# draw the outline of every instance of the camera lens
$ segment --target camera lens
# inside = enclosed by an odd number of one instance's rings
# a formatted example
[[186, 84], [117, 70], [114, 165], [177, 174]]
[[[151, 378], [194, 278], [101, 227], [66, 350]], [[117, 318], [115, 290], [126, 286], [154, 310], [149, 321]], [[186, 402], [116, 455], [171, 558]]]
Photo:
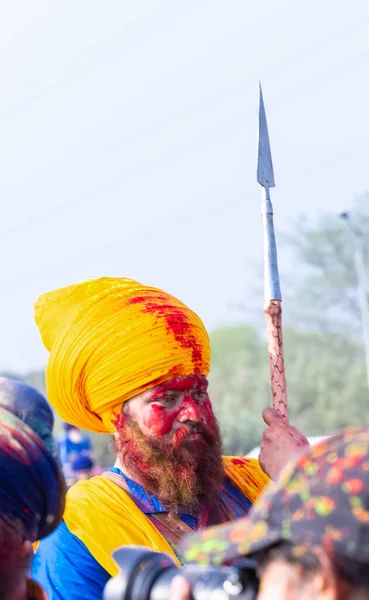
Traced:
[[187, 579], [191, 586], [192, 597], [196, 600], [228, 600], [233, 597], [242, 600], [256, 600], [258, 591], [258, 581], [255, 569], [251, 565], [238, 569], [223, 567], [192, 565], [179, 569], [167, 555], [150, 551], [146, 548], [136, 547], [123, 547], [112, 555], [120, 568], [120, 574], [108, 582], [105, 588], [103, 596], [103, 600], [169, 600], [171, 583], [176, 575], [181, 574]]

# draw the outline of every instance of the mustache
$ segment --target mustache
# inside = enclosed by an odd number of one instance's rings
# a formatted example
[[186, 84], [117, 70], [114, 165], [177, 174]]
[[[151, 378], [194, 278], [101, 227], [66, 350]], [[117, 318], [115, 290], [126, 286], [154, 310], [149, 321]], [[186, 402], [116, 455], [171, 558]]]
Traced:
[[189, 422], [174, 432], [173, 437], [173, 441], [177, 444], [179, 444], [187, 438], [194, 434], [198, 434], [202, 436], [204, 442], [210, 442], [214, 440], [215, 435], [213, 431], [208, 427], [201, 423], [191, 423]]

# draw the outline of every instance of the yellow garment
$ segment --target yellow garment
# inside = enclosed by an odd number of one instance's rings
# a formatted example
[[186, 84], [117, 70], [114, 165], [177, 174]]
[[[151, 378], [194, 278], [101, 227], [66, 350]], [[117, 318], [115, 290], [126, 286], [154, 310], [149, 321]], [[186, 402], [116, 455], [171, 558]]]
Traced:
[[210, 346], [208, 334], [200, 318], [181, 302], [166, 292], [123, 278], [101, 278], [62, 288], [40, 296], [35, 305], [35, 317], [44, 345], [50, 354], [46, 371], [47, 397], [61, 418], [76, 426], [96, 432], [114, 432], [112, 421], [121, 411], [123, 403], [138, 394], [168, 380], [193, 374], [208, 375], [210, 362]]
[[[64, 520], [70, 532], [82, 541], [97, 561], [112, 577], [118, 573], [118, 568], [111, 556], [114, 551], [125, 545], [138, 545], [148, 547], [155, 551], [167, 553], [179, 564], [169, 544], [150, 520], [136, 505], [130, 497], [117, 485], [107, 478], [100, 476], [75, 484], [68, 492]], [[261, 469], [259, 463], [254, 459], [245, 459], [233, 457], [224, 457], [226, 475], [245, 497], [253, 503], [263, 490], [269, 479]]]

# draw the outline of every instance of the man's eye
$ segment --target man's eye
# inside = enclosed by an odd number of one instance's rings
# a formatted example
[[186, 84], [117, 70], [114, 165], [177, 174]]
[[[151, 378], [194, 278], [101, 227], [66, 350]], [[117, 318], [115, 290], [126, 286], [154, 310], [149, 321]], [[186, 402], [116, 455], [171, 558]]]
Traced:
[[168, 405], [172, 404], [176, 402], [176, 398], [173, 396], [166, 396], [165, 398], [161, 399], [161, 402], [166, 405]]
[[208, 393], [204, 391], [202, 392], [196, 392], [194, 395], [197, 400], [203, 400], [207, 399], [208, 395]]

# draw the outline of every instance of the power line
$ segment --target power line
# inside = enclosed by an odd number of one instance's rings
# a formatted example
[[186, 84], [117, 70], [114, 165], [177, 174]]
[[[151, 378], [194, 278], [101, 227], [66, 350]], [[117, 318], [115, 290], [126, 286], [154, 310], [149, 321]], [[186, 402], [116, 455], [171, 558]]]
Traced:
[[51, 272], [56, 273], [68, 266], [86, 263], [98, 258], [115, 249], [122, 249], [131, 243], [136, 238], [152, 231], [155, 230], [155, 226], [160, 220], [160, 225], [162, 226], [171, 222], [173, 218], [184, 210], [197, 205], [199, 201], [197, 197], [193, 197], [193, 199], [187, 199], [179, 205], [170, 213], [166, 213], [163, 218], [161, 214], [154, 222], [152, 221], [148, 224], [123, 240], [113, 240], [97, 246], [91, 247], [79, 254], [75, 255], [52, 266], [37, 270], [10, 281], [0, 283], [0, 289], [3, 288], [7, 290], [23, 287], [26, 282], [35, 282]]
[[[252, 86], [260, 75], [264, 77], [269, 73], [278, 74], [279, 71], [309, 55], [323, 47], [354, 33], [359, 29], [368, 25], [369, 21], [369, 17], [352, 24], [339, 31], [327, 36], [297, 52], [271, 64], [259, 72], [245, 78], [209, 96], [204, 100], [189, 105], [181, 109], [168, 117], [161, 119], [152, 124], [145, 127], [131, 135], [111, 143], [104, 147], [89, 154], [73, 165], [61, 170], [61, 173], [68, 173], [99, 157], [105, 156], [110, 153], [128, 146], [138, 141], [148, 135], [187, 116], [207, 108], [211, 105], [230, 97], [234, 96], [245, 88]], [[18, 193], [23, 190], [28, 190], [43, 183], [49, 179], [54, 178], [54, 174], [47, 177], [39, 178], [29, 181], [25, 184], [7, 193], [4, 197], [8, 197]]]
[[[52, 209], [40, 215], [32, 215], [27, 219], [0, 232], [0, 241], [12, 234], [21, 231], [35, 223], [39, 223], [63, 211], [71, 206], [84, 204], [90, 201], [92, 197], [97, 196], [101, 192], [111, 189], [135, 176], [140, 173], [152, 168], [158, 164], [196, 145], [228, 128], [248, 121], [250, 117], [254, 119], [254, 111], [248, 111], [242, 113], [231, 119], [218, 125], [190, 141], [178, 147], [174, 151], [170, 150], [163, 155], [150, 160], [144, 166], [143, 164], [127, 174], [125, 174], [108, 183], [101, 184], [98, 188], [92, 191], [88, 191], [76, 198], [72, 198]], [[345, 64], [341, 64], [336, 67], [297, 86], [270, 103], [267, 109], [270, 111], [284, 103], [290, 101], [303, 92], [308, 90], [320, 83], [339, 76], [346, 71], [352, 69], [368, 59], [369, 55], [369, 51], [357, 54], [355, 57], [350, 58]]]
[[[210, 141], [214, 135], [218, 135], [222, 130], [227, 129], [231, 130], [238, 129], [241, 124], [245, 124], [255, 118], [255, 111], [243, 113], [232, 119], [213, 128], [201, 136], [197, 136], [194, 140], [181, 146], [174, 152], [172, 151], [136, 170], [135, 175], [139, 172], [149, 171], [163, 160], [171, 158], [189, 150], [200, 142]], [[28, 280], [33, 281], [43, 274], [51, 272], [77, 262], [85, 262], [86, 258], [90, 260], [92, 256], [100, 256], [103, 251], [124, 246], [135, 236], [132, 236], [122, 242], [116, 241], [105, 244], [94, 249], [89, 249], [80, 255], [72, 257], [56, 266], [37, 271], [24, 277], [8, 282], [2, 284], [5, 289], [17, 288], [22, 285]], [[317, 83], [326, 77], [331, 77], [337, 76], [356, 65], [354, 61], [350, 60], [320, 77], [319, 79], [315, 78], [313, 82]], [[268, 105], [269, 112], [280, 105], [284, 98], [290, 100], [306, 88], [299, 86], [295, 90], [280, 97], [277, 101]], [[182, 209], [187, 208], [198, 202], [198, 198], [186, 202], [179, 207], [169, 216], [171, 217]], [[368, 57], [369, 51], [366, 53], [361, 53], [356, 57]], [[151, 222], [149, 226], [144, 228], [145, 231], [154, 229]], [[85, 202], [90, 198], [84, 198]], [[114, 182], [114, 186], [118, 182]]]
[[[0, 232], [0, 243], [5, 237], [23, 230], [35, 223], [37, 224], [65, 210], [72, 206], [81, 205], [89, 202], [93, 196], [98, 196], [100, 192], [104, 192], [121, 184], [128, 181], [139, 174], [149, 171], [164, 161], [172, 158], [190, 150], [195, 146], [216, 135], [226, 129], [238, 127], [245, 119], [245, 112], [222, 123], [189, 141], [174, 148], [157, 157], [149, 159], [145, 164], [140, 166], [108, 183], [101, 184], [98, 188], [84, 193], [76, 198], [72, 198], [48, 211], [40, 215], [32, 215], [27, 219]], [[104, 200], [104, 206], [111, 203], [111, 200]], [[249, 116], [254, 116], [251, 112]]]
[[367, 62], [369, 55], [369, 50], [365, 51], [362, 51], [351, 57], [346, 61], [337, 65], [333, 68], [325, 72], [315, 76], [294, 87], [293, 89], [286, 93], [281, 95], [273, 104], [273, 108], [275, 108], [282, 104], [287, 103], [303, 92], [316, 88], [316, 84], [329, 82], [335, 79], [344, 73], [352, 70]]
[[[152, 11], [134, 19], [129, 23], [104, 39], [91, 45], [83, 51], [74, 55], [61, 64], [55, 65], [45, 73], [40, 76], [33, 81], [27, 83], [15, 89], [6, 96], [0, 97], [0, 105], [15, 96], [20, 92], [25, 92], [36, 83], [41, 82], [41, 84], [49, 77], [55, 77], [59, 70], [65, 68], [71, 68], [73, 75], [84, 70], [83, 65], [76, 70], [76, 62], [82, 59], [87, 53], [87, 59], [95, 48], [98, 48], [108, 46], [108, 51], [97, 56], [97, 60], [88, 61], [87, 66], [91, 66], [101, 58], [109, 54], [117, 48], [114, 44], [119, 46], [126, 41], [133, 39], [139, 38], [141, 32], [128, 38], [121, 39], [122, 34], [126, 32], [127, 28], [132, 26], [144, 24], [152, 15], [154, 18], [154, 25], [161, 25], [163, 21], [156, 18], [161, 15], [164, 16], [164, 20], [178, 14], [183, 9], [187, 9], [192, 5], [196, 4], [197, 9], [200, 0], [182, 0], [182, 6], [179, 6], [179, 0], [175, 4], [169, 0], [159, 5]], [[42, 94], [45, 90], [41, 89], [36, 95]], [[161, 9], [158, 16], [157, 8]], [[358, 21], [357, 26], [362, 23]]]
[[[71, 68], [73, 74], [81, 73], [81, 67], [76, 66], [76, 61], [81, 60], [86, 53], [88, 59], [90, 54], [96, 48], [102, 47], [103, 51], [108, 45], [108, 53], [116, 49], [115, 43], [120, 45], [127, 41], [139, 38], [141, 33], [140, 29], [136, 34], [131, 32], [131, 37], [122, 38], [121, 36], [125, 34], [127, 29], [133, 26], [144, 24], [149, 21], [150, 17], [155, 17], [151, 24], [160, 26], [163, 22], [159, 17], [170, 18], [195, 3], [195, 0], [186, 0], [182, 2], [182, 6], [178, 6], [178, 0], [174, 8], [173, 3], [169, 0], [160, 4], [152, 11], [136, 18], [122, 28], [118, 29], [115, 33], [92, 45], [80, 53], [74, 55], [62, 64], [55, 65], [46, 73], [45, 73], [32, 82], [18, 88], [6, 96], [0, 97], [0, 105], [7, 101], [7, 98], [16, 96], [20, 92], [25, 91], [36, 83], [42, 82], [49, 77], [55, 77], [55, 73], [60, 69], [67, 68]], [[280, 69], [300, 60], [309, 54], [323, 47], [348, 36], [367, 26], [369, 22], [369, 17], [365, 17], [339, 30], [328, 35], [298, 51], [292, 55], [289, 55], [267, 67], [265, 73], [275, 69]], [[242, 80], [235, 87], [243, 86], [246, 81]], [[97, 60], [101, 57], [106, 56], [107, 52], [97, 56]], [[92, 61], [88, 61], [87, 66], [95, 63]], [[260, 73], [255, 73], [252, 77], [257, 77]], [[46, 90], [40, 90], [41, 93]]]
[[[6, 116], [30, 102], [46, 92], [56, 88], [61, 83], [79, 74], [88, 68], [96, 64], [117, 49], [132, 41], [139, 39], [143, 32], [139, 29], [138, 31], [130, 31], [129, 27], [138, 25], [148, 23], [152, 26], [148, 29], [154, 30], [156, 26], [160, 26], [164, 22], [200, 0], [185, 0], [179, 5], [180, 0], [175, 4], [170, 0], [166, 0], [149, 13], [135, 19], [125, 27], [120, 29], [114, 34], [91, 46], [83, 52], [72, 57], [60, 65], [51, 69], [46, 73], [35, 80], [35, 82], [30, 82], [9, 94], [10, 98], [16, 96], [20, 92], [26, 93], [30, 90], [31, 96], [27, 96], [17, 102], [14, 102], [4, 110], [0, 110], [0, 119]], [[90, 56], [92, 50], [102, 47], [102, 51], [98, 53], [94, 58]], [[40, 82], [42, 87], [40, 89], [32, 90], [32, 86], [36, 83]], [[0, 109], [2, 104], [6, 103], [7, 97], [0, 98]], [[57, 69], [66, 69], [66, 73], [60, 73]], [[78, 60], [83, 63], [77, 65]], [[126, 33], [125, 38], [121, 35]], [[146, 29], [143, 33], [148, 33]], [[87, 54], [86, 58], [83, 57]]]

